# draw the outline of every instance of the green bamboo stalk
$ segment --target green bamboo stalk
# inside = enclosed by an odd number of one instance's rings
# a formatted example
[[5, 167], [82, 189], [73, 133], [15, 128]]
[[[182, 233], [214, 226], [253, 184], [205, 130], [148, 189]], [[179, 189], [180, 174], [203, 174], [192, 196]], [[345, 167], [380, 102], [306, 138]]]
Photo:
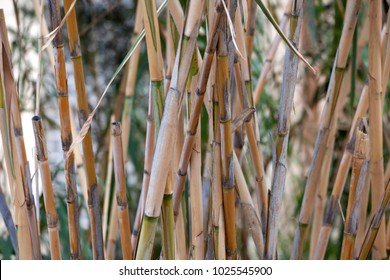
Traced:
[[[91, 129], [89, 129], [82, 143], [87, 178], [88, 190], [88, 209], [91, 220], [92, 238], [92, 246], [94, 259], [104, 259], [104, 249], [102, 223], [99, 202], [98, 186], [96, 177], [96, 173], [94, 161], [94, 155], [92, 143]], [[81, 49], [78, 28], [77, 19], [75, 9], [72, 9], [66, 21], [68, 33], [70, 51], [73, 64], [76, 89], [77, 94], [78, 114], [79, 122], [81, 128], [85, 123], [89, 114], [88, 102], [86, 93], [84, 73]], [[71, 0], [64, 0], [64, 8], [66, 13], [68, 12], [73, 1]]]
[[361, 1], [348, 1], [347, 6], [345, 20], [341, 37], [339, 43], [339, 45], [335, 60], [327, 93], [326, 104], [322, 113], [319, 130], [317, 135], [316, 142], [307, 180], [300, 214], [299, 223], [295, 236], [291, 255], [291, 259], [301, 259], [302, 257], [304, 243], [308, 231], [308, 227], [313, 209], [313, 204], [319, 179], [320, 172], [328, 141], [331, 124], [337, 119], [337, 113], [336, 109], [340, 93], [340, 88], [343, 79], [349, 51], [351, 47]]

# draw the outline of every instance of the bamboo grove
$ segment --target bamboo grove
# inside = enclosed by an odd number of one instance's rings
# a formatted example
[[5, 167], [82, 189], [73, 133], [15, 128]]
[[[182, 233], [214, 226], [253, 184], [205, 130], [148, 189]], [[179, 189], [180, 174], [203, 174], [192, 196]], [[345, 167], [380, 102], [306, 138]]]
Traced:
[[[390, 116], [389, 87], [390, 65], [390, 15], [389, 2], [377, 0], [306, 1], [302, 0], [269, 1], [257, 0], [135, 0], [131, 12], [126, 12], [133, 28], [126, 33], [129, 43], [114, 73], [104, 73], [110, 77], [103, 93], [90, 84], [89, 45], [81, 39], [85, 34], [85, 22], [78, 0], [34, 0], [35, 17], [39, 24], [39, 73], [33, 93], [35, 109], [29, 124], [22, 118], [25, 108], [18, 64], [26, 62], [26, 58], [14, 62], [15, 35], [7, 25], [7, 15], [0, 9], [0, 128], [1, 138], [0, 211], [4, 222], [0, 231], [2, 256], [19, 259], [193, 259], [235, 260], [240, 259], [388, 259], [390, 250]], [[335, 14], [330, 23], [335, 31], [331, 40], [322, 37], [310, 23], [323, 20], [312, 17], [329, 8]], [[56, 117], [47, 117], [44, 102], [51, 94], [55, 102], [53, 107]], [[61, 144], [60, 159], [49, 143], [54, 136]], [[26, 145], [34, 141], [33, 166], [29, 160]], [[324, 45], [325, 53], [315, 53], [315, 45]], [[52, 94], [46, 91], [48, 78], [52, 80]], [[23, 126], [32, 126], [31, 135], [24, 133]], [[45, 71], [41, 69], [44, 57], [49, 65]], [[112, 8], [100, 21], [107, 21]], [[141, 110], [144, 118], [136, 117]]]

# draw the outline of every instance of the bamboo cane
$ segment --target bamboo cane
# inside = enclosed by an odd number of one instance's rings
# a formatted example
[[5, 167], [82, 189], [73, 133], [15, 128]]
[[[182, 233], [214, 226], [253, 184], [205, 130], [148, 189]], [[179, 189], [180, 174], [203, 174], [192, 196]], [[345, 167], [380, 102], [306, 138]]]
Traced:
[[[381, 197], [384, 192], [384, 177], [383, 154], [382, 107], [382, 75], [381, 52], [380, 38], [381, 26], [382, 23], [381, 18], [381, 1], [370, 1], [368, 8], [368, 16], [370, 21], [369, 44], [369, 64], [368, 75], [369, 97], [370, 140], [370, 169], [372, 189], [372, 200], [371, 200], [373, 209], [377, 209], [379, 206]], [[383, 222], [379, 230], [378, 235], [373, 248], [373, 259], [381, 259], [386, 258], [387, 255], [385, 245], [385, 226]]]
[[113, 151], [114, 169], [116, 185], [116, 197], [118, 209], [118, 216], [120, 231], [120, 236], [122, 249], [123, 259], [132, 259], [132, 255], [131, 236], [129, 215], [128, 208], [127, 196], [126, 191], [126, 182], [124, 166], [123, 153], [121, 134], [122, 134], [121, 127], [120, 123], [113, 122], [112, 125], [112, 141]]
[[[289, 132], [290, 128], [290, 119], [297, 77], [298, 64], [299, 60], [292, 52], [290, 48], [286, 49], [284, 66], [281, 99], [278, 114], [278, 137], [276, 143], [276, 148], [275, 169], [272, 184], [272, 188], [270, 200], [268, 219], [266, 240], [265, 259], [275, 259], [279, 215], [282, 203], [287, 171], [286, 162]], [[299, 45], [299, 37], [302, 24], [304, 1], [294, 1], [293, 4], [290, 22], [290, 39], [295, 45]]]
[[48, 159], [48, 155], [45, 136], [43, 127], [42, 122], [39, 116], [34, 116], [32, 120], [33, 124], [35, 140], [37, 151], [37, 158], [39, 162], [39, 165], [43, 189], [47, 223], [48, 227], [49, 234], [50, 248], [51, 258], [57, 260], [61, 259], [60, 242], [59, 238], [58, 217], [57, 212], [55, 206], [55, 202], [52, 181], [50, 173], [50, 169]]
[[325, 149], [329, 136], [329, 129], [331, 125], [337, 118], [336, 109], [340, 93], [340, 88], [343, 79], [349, 51], [351, 47], [354, 32], [356, 25], [358, 12], [360, 8], [361, 1], [348, 1], [346, 11], [345, 20], [342, 33], [331, 76], [331, 80], [329, 84], [326, 100], [326, 104], [322, 113], [320, 125], [317, 136], [313, 155], [306, 184], [300, 215], [299, 222], [294, 239], [293, 248], [291, 254], [291, 259], [301, 259], [305, 239], [308, 231], [308, 227], [313, 209], [313, 203], [324, 156]]
[[[104, 250], [102, 226], [101, 213], [100, 214], [98, 187], [97, 183], [95, 166], [94, 161], [94, 155], [92, 143], [91, 129], [90, 128], [82, 142], [83, 151], [87, 178], [88, 190], [88, 208], [91, 221], [92, 237], [92, 246], [94, 259], [104, 259]], [[75, 9], [73, 9], [68, 17], [66, 21], [68, 33], [70, 51], [73, 64], [76, 89], [77, 94], [78, 114], [80, 126], [82, 128], [88, 117], [89, 111], [85, 85], [84, 73], [81, 49], [78, 28], [77, 19]], [[64, 4], [65, 12], [67, 13], [73, 1], [71, 0], [64, 0]]]
[[[67, 153], [72, 142], [72, 137], [70, 119], [68, 94], [66, 73], [64, 53], [64, 47], [62, 31], [59, 29], [57, 34], [53, 41], [54, 46], [56, 50], [55, 65], [56, 83], [58, 98], [58, 102], [60, 114], [61, 135], [62, 147], [65, 155]], [[69, 227], [70, 249], [72, 259], [80, 259], [81, 257], [80, 247], [79, 226], [78, 202], [75, 173], [74, 157], [73, 153], [65, 160], [65, 170], [66, 186], [68, 209], [68, 223]], [[55, 0], [49, 0], [49, 6], [51, 18], [51, 24], [53, 30], [59, 26], [61, 20], [60, 15], [60, 8], [59, 1]]]
[[157, 224], [157, 220], [160, 215], [163, 196], [169, 169], [165, 168], [170, 165], [173, 154], [173, 150], [177, 125], [177, 115], [181, 98], [189, 72], [191, 64], [191, 60], [195, 47], [195, 38], [197, 37], [198, 29], [203, 8], [194, 11], [197, 15], [195, 23], [190, 23], [193, 27], [193, 29], [184, 33], [187, 42], [185, 47], [182, 46], [183, 35], [182, 36], [179, 49], [176, 55], [176, 59], [175, 66], [171, 83], [171, 87], [167, 95], [164, 112], [160, 128], [154, 155], [149, 187], [145, 206], [144, 217], [142, 223], [139, 243], [136, 256], [137, 259], [150, 259], [152, 252], [156, 228]]
[[352, 259], [354, 255], [354, 246], [357, 228], [361, 202], [361, 195], [364, 190], [368, 171], [368, 162], [367, 158], [368, 150], [368, 135], [364, 132], [365, 128], [363, 128], [358, 130], [356, 134], [356, 140], [354, 152], [352, 159], [352, 170], [351, 181], [349, 191], [348, 204], [346, 216], [346, 221], [344, 227], [344, 231], [341, 254], [340, 259]]

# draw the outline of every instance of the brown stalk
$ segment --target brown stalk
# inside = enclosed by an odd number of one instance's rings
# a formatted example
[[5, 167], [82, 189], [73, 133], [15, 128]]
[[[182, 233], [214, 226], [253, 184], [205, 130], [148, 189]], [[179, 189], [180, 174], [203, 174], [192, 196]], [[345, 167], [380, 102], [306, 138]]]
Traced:
[[[88, 189], [88, 208], [91, 222], [92, 242], [93, 255], [94, 259], [104, 259], [104, 250], [102, 226], [101, 216], [99, 204], [99, 198], [98, 189], [94, 159], [94, 155], [92, 143], [91, 129], [89, 129], [82, 142]], [[77, 94], [78, 114], [80, 126], [83, 127], [89, 115], [89, 110], [87, 97], [86, 93], [84, 73], [81, 49], [79, 35], [77, 20], [75, 9], [72, 9], [66, 21], [68, 34], [70, 52], [74, 69], [74, 76]], [[73, 2], [72, 0], [64, 0], [64, 9], [67, 14]]]
[[299, 223], [295, 236], [291, 255], [291, 259], [302, 259], [304, 242], [306, 238], [314, 204], [314, 201], [320, 173], [328, 141], [331, 124], [337, 119], [337, 106], [340, 94], [340, 90], [347, 62], [348, 54], [352, 44], [353, 36], [355, 29], [361, 2], [362, 1], [348, 1], [346, 11], [345, 19], [341, 37], [332, 72], [326, 98], [326, 104], [323, 110], [319, 128], [314, 149], [314, 154], [311, 162], [300, 212]]
[[120, 236], [123, 258], [128, 260], [132, 259], [133, 254], [132, 254], [130, 222], [129, 217], [127, 197], [126, 188], [126, 180], [125, 176], [124, 163], [122, 143], [122, 137], [121, 139], [122, 132], [120, 123], [114, 122], [112, 125], [112, 144], [113, 150], [114, 170], [116, 185], [116, 198], [118, 210], [118, 217], [120, 232]]
[[33, 124], [35, 140], [37, 151], [37, 158], [38, 160], [42, 183], [46, 214], [47, 223], [49, 235], [50, 247], [51, 258], [57, 260], [61, 259], [60, 243], [59, 234], [58, 221], [58, 217], [57, 212], [55, 206], [55, 202], [53, 188], [47, 151], [45, 135], [43, 127], [42, 122], [39, 116], [34, 116], [32, 120]]

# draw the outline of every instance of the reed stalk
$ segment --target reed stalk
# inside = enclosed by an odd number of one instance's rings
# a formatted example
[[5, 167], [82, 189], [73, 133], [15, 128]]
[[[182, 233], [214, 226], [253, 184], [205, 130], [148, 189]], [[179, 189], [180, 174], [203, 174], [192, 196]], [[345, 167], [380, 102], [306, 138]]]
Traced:
[[47, 223], [49, 235], [50, 248], [51, 258], [55, 260], [60, 260], [61, 256], [59, 234], [58, 217], [56, 209], [52, 182], [48, 158], [45, 135], [43, 127], [42, 122], [39, 116], [34, 116], [32, 120], [33, 124], [35, 140], [37, 151], [37, 155], [42, 183], [46, 214]]
[[[297, 80], [298, 58], [291, 50], [290, 48], [286, 48], [284, 66], [283, 79], [280, 106], [278, 112], [278, 136], [275, 144], [276, 146], [275, 169], [272, 181], [272, 187], [269, 208], [266, 240], [265, 255], [265, 259], [274, 259], [276, 252], [277, 237], [279, 216], [282, 203], [287, 171], [287, 164], [286, 160], [287, 154], [288, 141], [290, 126], [290, 119], [293, 102], [295, 88]], [[303, 14], [304, 1], [293, 1], [290, 23], [290, 31], [289, 35], [290, 39], [294, 45], [298, 46]]]
[[215, 13], [212, 25], [210, 27], [206, 50], [204, 56], [202, 65], [196, 90], [196, 96], [194, 101], [194, 105], [190, 119], [187, 125], [187, 130], [182, 152], [181, 152], [179, 168], [176, 174], [173, 197], [175, 220], [178, 214], [181, 198], [183, 192], [185, 179], [186, 179], [187, 171], [193, 145], [195, 140], [196, 128], [198, 124], [201, 110], [207, 86], [207, 82], [209, 77], [217, 42], [218, 41], [219, 25], [221, 14], [223, 10], [220, 0], [215, 7]]
[[[172, 78], [171, 85], [166, 97], [164, 113], [161, 123], [153, 159], [152, 172], [150, 178], [149, 189], [146, 201], [144, 215], [141, 226], [140, 238], [136, 256], [137, 259], [150, 259], [152, 252], [157, 224], [157, 220], [160, 215], [164, 192], [166, 185], [169, 169], [165, 166], [171, 166], [174, 148], [175, 136], [176, 136], [178, 119], [177, 116], [179, 110], [179, 106], [189, 73], [193, 54], [195, 47], [195, 43], [199, 29], [200, 19], [203, 12], [203, 7], [198, 7], [198, 9], [190, 11], [197, 16], [193, 16], [192, 21], [188, 21], [191, 17], [189, 16], [186, 24], [190, 29], [186, 28], [183, 33], [176, 56], [176, 60]], [[182, 44], [185, 36], [186, 42], [185, 47]]]
[[[281, 38], [279, 34], [276, 34], [267, 53], [266, 59], [263, 66], [255, 89], [253, 94], [254, 96], [254, 104], [258, 104], [266, 82], [267, 77], [272, 67], [272, 64], [279, 46], [281, 41]], [[285, 30], [288, 22], [291, 16], [292, 6], [292, 0], [289, 0], [287, 4], [282, 17], [279, 24], [281, 30]], [[251, 0], [253, 4], [254, 1], [255, 0]], [[250, 61], [249, 56], [248, 57], [248, 61]]]
[[359, 219], [360, 210], [362, 199], [362, 193], [366, 185], [366, 181], [368, 172], [368, 162], [367, 158], [368, 150], [368, 136], [365, 132], [365, 128], [363, 127], [358, 130], [356, 134], [356, 140], [354, 152], [352, 159], [352, 172], [349, 190], [348, 204], [345, 221], [341, 254], [340, 259], [353, 259], [354, 253], [355, 241]]
[[315, 145], [314, 152], [311, 162], [300, 212], [299, 223], [295, 236], [291, 255], [291, 259], [301, 259], [302, 257], [304, 242], [306, 238], [313, 209], [315, 196], [326, 147], [328, 142], [330, 128], [332, 123], [337, 119], [337, 114], [336, 109], [340, 94], [340, 90], [347, 62], [348, 54], [351, 47], [361, 1], [348, 1], [346, 11], [345, 19], [341, 36], [331, 76], [326, 98], [326, 104], [323, 110]]
[[132, 253], [130, 223], [128, 207], [126, 188], [126, 180], [125, 175], [123, 154], [122, 141], [121, 135], [122, 135], [121, 127], [120, 123], [114, 122], [112, 125], [112, 144], [113, 150], [114, 170], [116, 185], [116, 198], [118, 210], [118, 218], [119, 222], [121, 245], [122, 249], [123, 259], [131, 260], [133, 255]]
[[[56, 61], [55, 68], [56, 84], [60, 117], [61, 134], [62, 148], [64, 152], [64, 157], [68, 153], [70, 146], [73, 141], [72, 137], [70, 120], [69, 105], [67, 82], [65, 61], [63, 35], [60, 28], [53, 41], [56, 52], [55, 62]], [[68, 208], [68, 220], [70, 244], [70, 253], [72, 259], [81, 259], [79, 228], [78, 198], [77, 194], [75, 170], [74, 155], [72, 152], [71, 155], [65, 159], [65, 172], [66, 192]], [[49, 0], [49, 6], [52, 29], [56, 29], [61, 22], [59, 1], [55, 0]]]
[[[381, 49], [380, 38], [382, 21], [381, 20], [382, 10], [380, 1], [370, 1], [368, 7], [368, 15], [370, 23], [369, 42], [369, 56], [368, 79], [369, 101], [370, 149], [370, 170], [372, 189], [372, 197], [371, 201], [373, 210], [379, 208], [381, 197], [384, 192], [384, 175], [383, 152], [383, 139], [382, 116], [383, 107], [382, 104], [382, 72]], [[379, 230], [378, 235], [373, 248], [373, 259], [384, 259], [387, 255], [385, 245], [385, 224], [381, 223], [382, 225]]]
[[[92, 242], [92, 246], [94, 259], [104, 259], [104, 249], [102, 223], [99, 202], [98, 186], [96, 176], [94, 156], [92, 141], [91, 129], [89, 129], [82, 142], [84, 159], [88, 188], [88, 208], [91, 222]], [[83, 127], [89, 115], [89, 110], [86, 92], [83, 64], [79, 34], [76, 13], [75, 9], [72, 9], [66, 21], [71, 58], [73, 63], [75, 84], [76, 86], [78, 110], [78, 115], [80, 127]], [[67, 14], [73, 2], [72, 0], [64, 0], [64, 9]]]

